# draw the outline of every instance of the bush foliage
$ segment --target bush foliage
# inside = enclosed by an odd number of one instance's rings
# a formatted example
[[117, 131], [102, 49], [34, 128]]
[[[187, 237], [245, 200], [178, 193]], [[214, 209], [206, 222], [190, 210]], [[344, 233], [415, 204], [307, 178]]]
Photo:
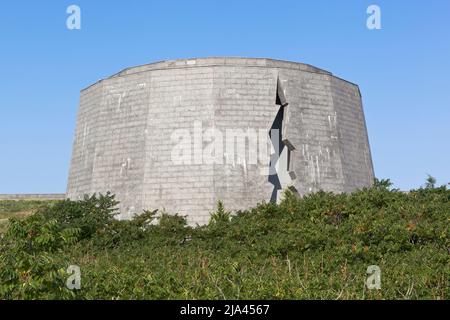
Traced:
[[[121, 221], [114, 219], [117, 203], [111, 194], [87, 197], [81, 201], [63, 201], [42, 207], [33, 215], [22, 220], [11, 218], [7, 230], [0, 239], [0, 299], [312, 299], [450, 299], [450, 191], [446, 186], [436, 187], [433, 181], [428, 181], [425, 187], [407, 192], [392, 189], [389, 180], [376, 181], [375, 186], [349, 194], [335, 194], [319, 192], [299, 199], [288, 192], [281, 204], [265, 203], [246, 211], [228, 212], [220, 202], [209, 224], [194, 228], [187, 225], [184, 217], [151, 211], [147, 211], [130, 221]], [[65, 272], [69, 265], [80, 265], [82, 282], [80, 290], [70, 290], [64, 286], [69, 275]], [[368, 265], [378, 265], [381, 270], [381, 290], [368, 290], [365, 285]]]

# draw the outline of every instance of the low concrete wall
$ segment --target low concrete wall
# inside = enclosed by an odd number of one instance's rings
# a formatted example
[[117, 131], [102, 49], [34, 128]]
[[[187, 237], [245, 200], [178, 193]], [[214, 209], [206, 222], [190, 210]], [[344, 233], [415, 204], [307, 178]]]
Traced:
[[62, 200], [66, 199], [66, 195], [64, 194], [0, 194], [0, 200]]

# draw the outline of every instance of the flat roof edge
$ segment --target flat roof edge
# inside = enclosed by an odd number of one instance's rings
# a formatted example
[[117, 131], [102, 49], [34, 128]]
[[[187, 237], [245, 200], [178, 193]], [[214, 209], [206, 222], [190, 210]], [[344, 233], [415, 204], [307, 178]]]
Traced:
[[137, 73], [148, 71], [183, 68], [205, 67], [224, 66], [257, 67], [295, 69], [310, 72], [318, 73], [326, 75], [333, 75], [332, 73], [309, 64], [285, 60], [282, 60], [270, 58], [257, 58], [235, 57], [206, 57], [202, 58], [187, 58], [170, 60], [166, 60], [149, 63], [125, 68], [118, 72], [108, 77], [101, 79], [94, 83], [82, 89], [81, 92], [86, 90], [104, 80]]

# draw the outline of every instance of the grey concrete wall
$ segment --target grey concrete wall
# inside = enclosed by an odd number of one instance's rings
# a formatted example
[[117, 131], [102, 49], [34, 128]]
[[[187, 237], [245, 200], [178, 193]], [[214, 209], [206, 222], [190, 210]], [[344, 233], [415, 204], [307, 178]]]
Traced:
[[[214, 125], [225, 135], [224, 140], [226, 140], [226, 129], [234, 129], [246, 134], [248, 129], [262, 129], [268, 133], [271, 125], [277, 113], [277, 109], [275, 105], [277, 76], [277, 69], [271, 68], [238, 65], [226, 67], [219, 66], [214, 68], [214, 107]], [[235, 138], [235, 153], [233, 159], [229, 150], [224, 149], [225, 156], [224, 164], [214, 164], [214, 189], [215, 201], [222, 200], [226, 208], [235, 210], [248, 208], [260, 202], [269, 200], [273, 187], [268, 181], [268, 177], [260, 174], [260, 166], [249, 164], [248, 154], [242, 160], [243, 145], [238, 143], [238, 138]], [[269, 163], [269, 157], [265, 162]]]
[[0, 200], [62, 200], [66, 199], [66, 195], [64, 194], [0, 194]]
[[[171, 160], [171, 153], [176, 142], [171, 142], [171, 135], [176, 130], [187, 130], [192, 136], [194, 123], [199, 121], [205, 129], [213, 125], [214, 106], [213, 85], [214, 75], [213, 68], [205, 66], [198, 68], [189, 67], [165, 69], [152, 71], [152, 80], [150, 84], [149, 107], [147, 118], [147, 142], [145, 150], [145, 173], [143, 194], [144, 198], [143, 207], [148, 208], [162, 208], [171, 213], [178, 213], [191, 216], [189, 221], [202, 223], [206, 222], [210, 210], [214, 207], [213, 170], [213, 164], [197, 164], [193, 156], [189, 165], [181, 164], [174, 165]], [[194, 145], [193, 137], [189, 145], [193, 152], [201, 151], [203, 145]]]
[[362, 186], [371, 185], [374, 179], [374, 172], [363, 110], [360, 92], [358, 87], [344, 80], [332, 76], [331, 81], [331, 90], [336, 117], [336, 123], [342, 166], [343, 177], [344, 177], [343, 191], [350, 192]]
[[332, 75], [317, 73], [300, 73], [290, 70], [281, 70], [280, 77], [286, 91], [286, 98], [289, 103], [287, 110], [289, 117], [286, 138], [290, 140], [295, 148], [292, 152], [292, 168], [297, 177], [294, 181], [294, 185], [301, 195], [322, 190], [337, 192], [342, 192], [344, 182], [342, 170], [341, 156], [339, 146], [335, 110], [331, 93], [330, 79]]
[[171, 157], [176, 142], [171, 139], [174, 132], [181, 129], [189, 133], [192, 139], [184, 142], [194, 151], [207, 149], [214, 141], [205, 141], [197, 145], [194, 133], [195, 123], [201, 124], [203, 131], [213, 128], [225, 134], [227, 129], [239, 130], [260, 129], [268, 133], [281, 106], [277, 104], [277, 91], [280, 83], [288, 106], [283, 109], [283, 139], [287, 139], [291, 145], [289, 170], [296, 174], [290, 184], [302, 195], [322, 189], [335, 192], [347, 192], [372, 183], [373, 171], [360, 94], [357, 86], [337, 78], [330, 73], [305, 64], [265, 59], [223, 58], [207, 58], [161, 62], [127, 69], [82, 90], [67, 193], [74, 200], [86, 194], [110, 191], [116, 194], [121, 203], [121, 218], [129, 218], [145, 209], [164, 209], [169, 212], [187, 215], [189, 223], [206, 223], [218, 200], [222, 200], [227, 208], [235, 210], [248, 208], [260, 202], [270, 200], [274, 187], [266, 175], [261, 174], [261, 165], [270, 163], [270, 154], [257, 165], [249, 164], [248, 154], [243, 160], [238, 158], [239, 151], [237, 146], [235, 158], [230, 162], [230, 155], [226, 153], [226, 141], [223, 142], [223, 163], [197, 163], [194, 155], [190, 164], [174, 164]]

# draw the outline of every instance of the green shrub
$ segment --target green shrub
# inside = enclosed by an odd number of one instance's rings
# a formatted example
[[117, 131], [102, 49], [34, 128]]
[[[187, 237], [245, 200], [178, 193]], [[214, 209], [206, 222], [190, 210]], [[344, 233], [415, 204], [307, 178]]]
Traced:
[[76, 201], [64, 200], [51, 207], [47, 207], [39, 210], [35, 215], [41, 216], [46, 220], [50, 220], [54, 219], [58, 225], [60, 229], [71, 228], [80, 228], [80, 239], [89, 239], [95, 235], [98, 236], [107, 233], [113, 224], [114, 217], [117, 213], [117, 207], [118, 203], [115, 199], [115, 196], [108, 193], [105, 195], [99, 195], [85, 196], [84, 200]]
[[[87, 197], [81, 201], [63, 201], [40, 209], [36, 214], [21, 221], [16, 219], [10, 221], [8, 231], [0, 241], [0, 299], [232, 299], [450, 299], [450, 190], [445, 186], [438, 187], [430, 183], [421, 188], [406, 193], [393, 188], [389, 180], [377, 180], [372, 188], [365, 188], [350, 194], [319, 192], [300, 198], [287, 191], [281, 204], [263, 203], [248, 210], [230, 213], [220, 201], [208, 225], [194, 228], [187, 225], [184, 217], [149, 210], [129, 221], [114, 220], [117, 204], [112, 194]], [[65, 288], [66, 275], [64, 271], [71, 264], [80, 265], [82, 273], [82, 288], [76, 292]], [[382, 290], [368, 290], [364, 285], [368, 265], [378, 265], [382, 271]]]
[[45, 220], [40, 214], [23, 220], [11, 219], [7, 232], [0, 240], [0, 298], [9, 299], [33, 299], [38, 297], [55, 298], [71, 297], [71, 292], [63, 287], [65, 273], [64, 269], [56, 263], [54, 255], [60, 253], [64, 246], [75, 243], [80, 232], [79, 228], [71, 228], [61, 229], [56, 220]]

